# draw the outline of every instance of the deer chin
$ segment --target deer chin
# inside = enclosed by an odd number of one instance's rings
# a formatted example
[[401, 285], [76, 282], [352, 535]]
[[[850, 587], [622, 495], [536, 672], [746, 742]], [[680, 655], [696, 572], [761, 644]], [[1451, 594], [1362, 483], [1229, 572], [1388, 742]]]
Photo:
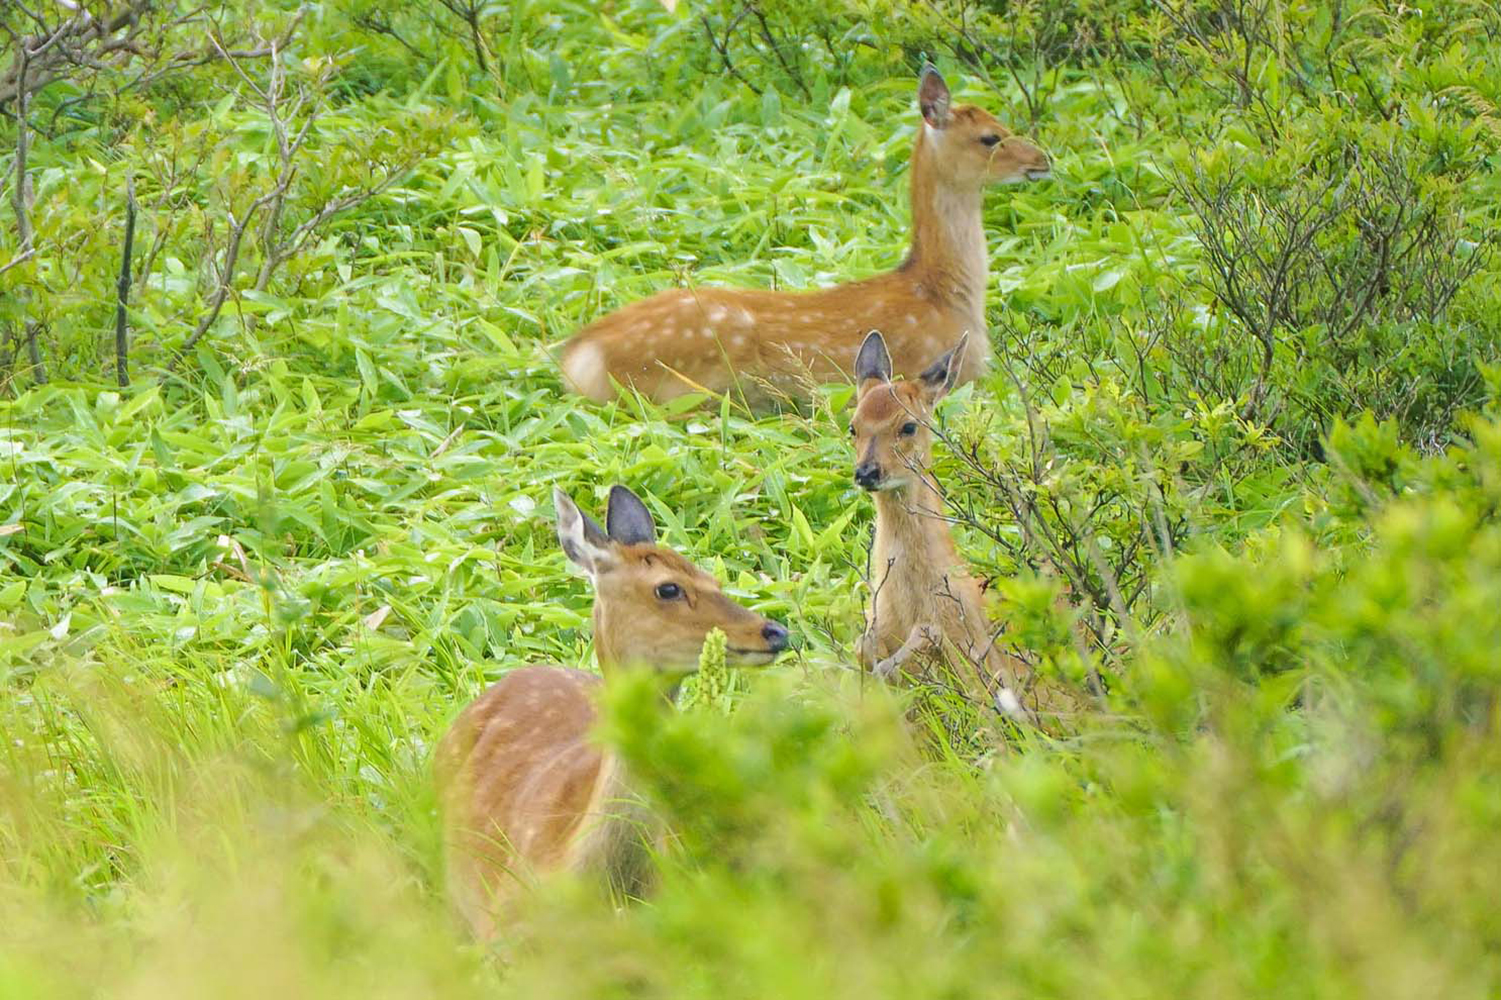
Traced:
[[1028, 183], [1033, 180], [1048, 176], [1050, 171], [1039, 172], [1030, 169], [1029, 169], [994, 180], [990, 183], [999, 186], [1015, 186]]
[[887, 477], [882, 479], [870, 492], [890, 492], [904, 490], [911, 484], [911, 478], [904, 477]]
[[728, 647], [726, 651], [726, 662], [735, 666], [758, 666], [767, 665], [774, 661], [779, 654], [768, 650], [759, 650]]

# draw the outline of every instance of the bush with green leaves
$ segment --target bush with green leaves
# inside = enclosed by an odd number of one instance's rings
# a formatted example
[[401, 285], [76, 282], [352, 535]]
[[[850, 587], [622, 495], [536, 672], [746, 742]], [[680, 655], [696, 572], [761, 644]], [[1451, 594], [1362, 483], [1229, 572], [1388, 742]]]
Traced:
[[[763, 682], [731, 718], [659, 717], [650, 685], [614, 690], [609, 737], [681, 836], [654, 902], [561, 938], [587, 916], [568, 902], [543, 904], [538, 962], [517, 967], [520, 986], [615, 996], [1085, 995], [1094, 991], [1272, 996], [1365, 992], [1395, 982], [1479, 997], [1494, 987], [1501, 928], [1488, 901], [1500, 887], [1489, 831], [1497, 818], [1498, 629], [1501, 529], [1493, 517], [1501, 478], [1501, 424], [1476, 422], [1471, 444], [1435, 459], [1389, 444], [1391, 461], [1411, 467], [1409, 485], [1398, 494], [1358, 477], [1350, 485], [1381, 499], [1353, 517], [1369, 527], [1369, 542], [1337, 556], [1317, 546], [1318, 524], [1291, 522], [1261, 531], [1244, 555], [1209, 548], [1179, 560], [1170, 575], [1182, 628], [1141, 648], [1111, 699], [1125, 716], [1097, 718], [1075, 742], [1011, 748], [979, 767], [917, 766], [897, 707], [885, 693], [813, 679]], [[1334, 434], [1331, 451], [1350, 450], [1371, 428]]]

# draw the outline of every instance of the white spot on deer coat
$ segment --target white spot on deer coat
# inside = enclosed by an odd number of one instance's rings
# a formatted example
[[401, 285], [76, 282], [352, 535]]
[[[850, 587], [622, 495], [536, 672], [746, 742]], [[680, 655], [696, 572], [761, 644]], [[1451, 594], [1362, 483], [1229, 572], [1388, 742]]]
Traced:
[[562, 369], [565, 380], [580, 394], [601, 402], [608, 400], [612, 393], [604, 353], [596, 343], [584, 342], [567, 352], [563, 358]]

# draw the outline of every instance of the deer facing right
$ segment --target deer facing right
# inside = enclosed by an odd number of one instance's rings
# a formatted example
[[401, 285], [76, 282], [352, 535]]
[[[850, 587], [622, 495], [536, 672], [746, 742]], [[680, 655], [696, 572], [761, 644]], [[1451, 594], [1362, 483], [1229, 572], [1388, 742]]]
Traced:
[[925, 68], [916, 97], [921, 117], [911, 159], [912, 246], [906, 260], [893, 271], [820, 291], [797, 292], [712, 288], [670, 289], [621, 308], [591, 323], [568, 340], [560, 358], [563, 377], [572, 390], [603, 403], [614, 396], [617, 382], [659, 402], [702, 388], [721, 394], [732, 392], [757, 407], [782, 393], [799, 394], [810, 380], [845, 380], [849, 360], [869, 329], [887, 331], [898, 374], [915, 375], [937, 353], [971, 335], [956, 375], [962, 383], [982, 373], [990, 359], [985, 313], [988, 261], [982, 213], [983, 190], [990, 185], [1019, 183], [1049, 177], [1052, 163], [1044, 151], [1008, 131], [992, 114], [974, 105], [951, 106], [950, 90], [934, 68]]
[[870, 563], [872, 597], [857, 654], [863, 666], [885, 680], [935, 661], [952, 662], [959, 685], [1018, 720], [1034, 720], [1037, 692], [1027, 690], [1028, 666], [1000, 646], [983, 605], [981, 590], [957, 552], [941, 505], [942, 495], [931, 471], [933, 410], [938, 401], [955, 386], [965, 346], [963, 340], [914, 378], [892, 382], [892, 362], [880, 332], [868, 334], [854, 363], [858, 397], [851, 427], [856, 452], [855, 483], [873, 494], [876, 516]]
[[[590, 738], [602, 677], [580, 670], [530, 665], [509, 672], [460, 713], [438, 746], [436, 768], [443, 810], [450, 897], [477, 937], [491, 939], [505, 920], [510, 901], [531, 875], [567, 870], [593, 873], [617, 891], [636, 896], [648, 882], [651, 821], [637, 805], [621, 761]], [[769, 663], [790, 644], [788, 629], [725, 597], [717, 581], [672, 550], [656, 544], [654, 520], [641, 500], [623, 486], [614, 486], [604, 529], [582, 512], [564, 492], [553, 491], [563, 552], [592, 580], [596, 593], [593, 612], [597, 658], [604, 679], [629, 669], [684, 674], [695, 671], [705, 638], [715, 627], [726, 633], [726, 663], [743, 666]]]

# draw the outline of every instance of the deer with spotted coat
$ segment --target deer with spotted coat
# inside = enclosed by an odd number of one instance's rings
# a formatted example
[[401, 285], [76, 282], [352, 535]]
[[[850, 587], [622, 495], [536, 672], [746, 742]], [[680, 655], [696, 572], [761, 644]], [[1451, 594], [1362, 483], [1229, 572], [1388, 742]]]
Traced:
[[621, 761], [589, 737], [597, 719], [596, 699], [602, 684], [618, 672], [643, 669], [675, 674], [695, 671], [706, 635], [716, 627], [727, 635], [727, 663], [744, 666], [768, 663], [789, 646], [788, 629], [725, 597], [715, 579], [672, 550], [655, 544], [655, 524], [643, 502], [624, 486], [611, 489], [605, 529], [581, 511], [564, 492], [553, 491], [563, 552], [594, 582], [594, 639], [602, 677], [582, 670], [530, 665], [509, 672], [462, 711], [441, 741], [434, 760], [443, 814], [450, 897], [477, 937], [490, 940], [503, 925], [515, 896], [530, 877], [560, 871], [590, 872], [624, 895], [638, 895], [649, 882], [649, 846], [653, 825], [634, 795]]
[[665, 291], [604, 316], [575, 334], [562, 349], [561, 366], [566, 383], [576, 392], [603, 403], [614, 395], [617, 385], [631, 387], [659, 403], [698, 390], [733, 395], [760, 409], [780, 394], [797, 396], [810, 381], [845, 380], [848, 362], [870, 329], [884, 331], [896, 374], [914, 376], [934, 356], [969, 336], [955, 377], [962, 383], [981, 374], [991, 358], [984, 306], [988, 277], [987, 245], [982, 220], [982, 192], [987, 185], [1019, 183], [1049, 176], [1050, 159], [1042, 150], [1012, 134], [990, 113], [974, 105], [951, 107], [949, 89], [937, 71], [928, 66], [921, 77], [917, 96], [921, 117], [911, 159], [912, 231], [910, 253], [897, 270], [813, 293], [688, 287]]

